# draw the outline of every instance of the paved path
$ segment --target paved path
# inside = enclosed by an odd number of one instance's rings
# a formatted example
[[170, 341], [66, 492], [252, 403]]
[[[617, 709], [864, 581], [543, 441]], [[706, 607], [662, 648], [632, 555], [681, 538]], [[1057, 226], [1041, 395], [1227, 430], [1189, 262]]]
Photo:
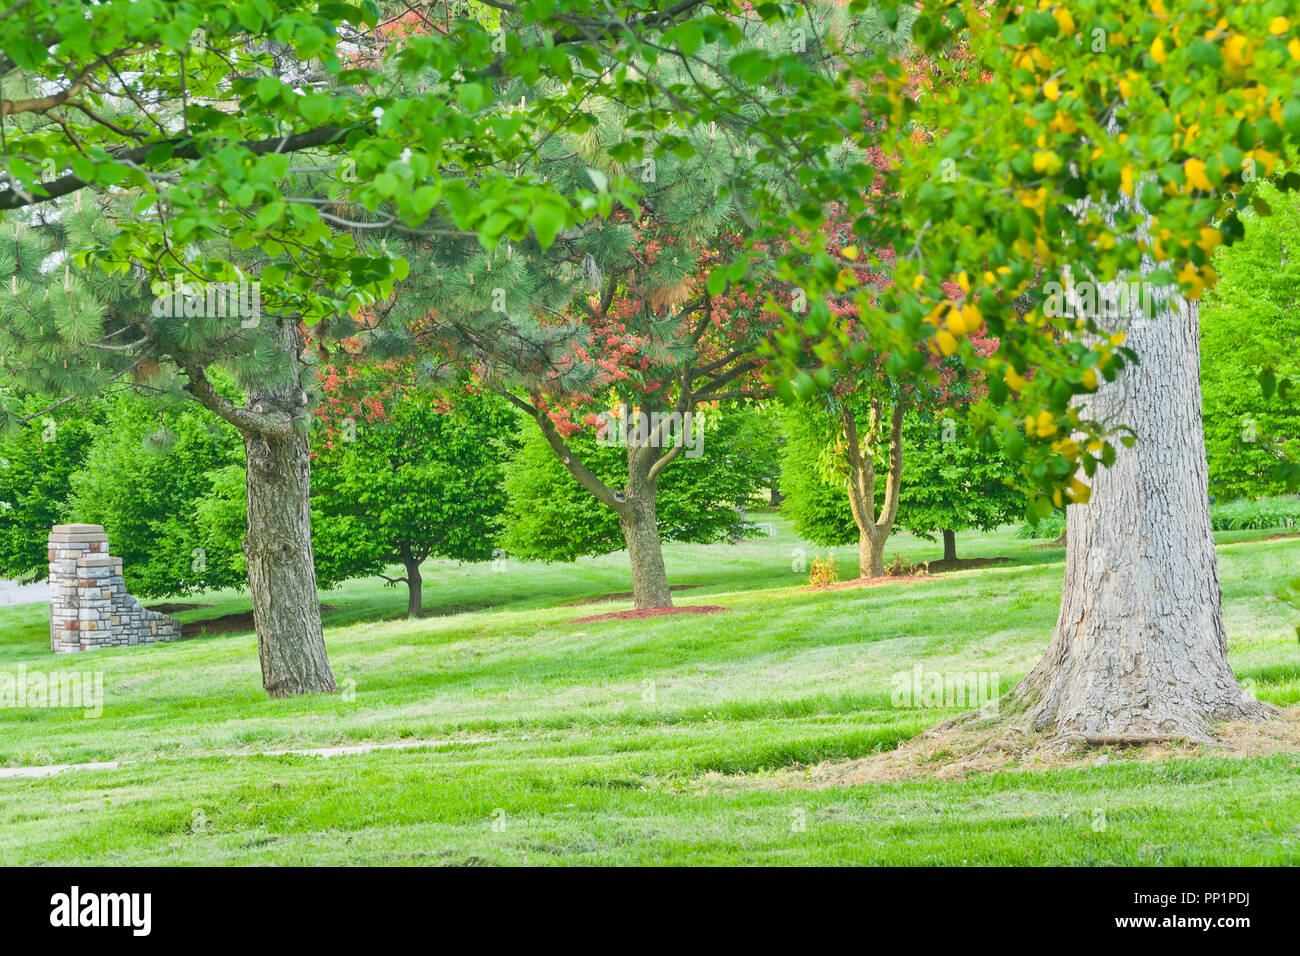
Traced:
[[48, 583], [43, 582], [23, 584], [10, 580], [0, 580], [0, 606], [40, 603], [48, 603], [49, 598]]
[[[416, 741], [404, 741], [392, 743], [371, 743], [320, 748], [275, 750], [246, 752], [232, 751], [192, 755], [192, 757], [229, 756], [241, 757], [302, 755], [326, 758], [338, 756], [354, 755], [385, 750], [404, 750], [458, 744], [473, 744], [499, 741], [501, 737], [489, 737], [452, 740]], [[148, 764], [192, 758], [168, 757], [155, 760], [136, 761], [130, 760], [0, 768], [0, 778], [40, 778], [77, 770], [98, 770], [115, 769], [134, 764]]]

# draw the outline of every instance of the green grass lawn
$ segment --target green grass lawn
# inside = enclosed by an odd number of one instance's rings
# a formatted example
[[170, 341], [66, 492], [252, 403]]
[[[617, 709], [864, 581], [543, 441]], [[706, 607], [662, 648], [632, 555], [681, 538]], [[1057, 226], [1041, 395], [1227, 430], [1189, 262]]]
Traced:
[[[891, 707], [891, 675], [920, 665], [928, 671], [996, 673], [1007, 690], [1041, 655], [1055, 621], [1064, 549], [1020, 539], [1010, 530], [958, 539], [962, 557], [1009, 557], [1009, 565], [869, 588], [810, 593], [791, 563], [815, 553], [775, 517], [776, 535], [731, 545], [668, 547], [667, 559], [677, 604], [722, 604], [727, 614], [576, 623], [578, 617], [631, 606], [629, 600], [565, 606], [630, 588], [624, 554], [559, 566], [430, 563], [425, 570], [426, 619], [402, 621], [405, 594], [368, 579], [325, 594], [327, 642], [342, 694], [278, 701], [263, 696], [252, 634], [227, 634], [160, 646], [51, 657], [44, 606], [0, 609], [0, 671], [99, 670], [104, 675], [104, 711], [96, 720], [70, 709], [0, 709], [0, 767], [124, 759], [119, 769], [74, 771], [43, 779], [0, 779], [0, 863], [1058, 863], [1300, 863], [1300, 756], [1136, 763], [1117, 756], [1104, 766], [980, 775], [957, 782], [906, 782], [821, 790], [780, 787], [774, 781], [809, 765], [869, 755], [958, 711]], [[1260, 541], [1260, 532], [1218, 536], [1232, 663], [1262, 699], [1285, 705], [1300, 700], [1295, 611], [1271, 596], [1300, 559], [1300, 539]], [[332, 757], [256, 756], [254, 751], [434, 740], [436, 746]], [[212, 605], [181, 616], [205, 619], [248, 609], [246, 596], [229, 593], [178, 599]], [[941, 557], [939, 546], [900, 535], [888, 550], [917, 562]], [[838, 549], [837, 565], [849, 573], [857, 566], [853, 549]]]

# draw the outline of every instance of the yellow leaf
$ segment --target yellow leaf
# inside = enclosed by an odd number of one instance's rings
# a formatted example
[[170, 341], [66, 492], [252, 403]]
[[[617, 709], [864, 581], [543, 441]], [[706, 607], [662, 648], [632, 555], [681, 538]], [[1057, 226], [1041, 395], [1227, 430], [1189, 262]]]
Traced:
[[945, 321], [945, 327], [952, 335], [957, 336], [965, 335], [968, 331], [967, 324], [963, 312], [955, 307], [949, 311]]
[[1036, 432], [1039, 437], [1049, 437], [1057, 432], [1058, 428], [1054, 418], [1049, 411], [1043, 410], [1038, 413], [1035, 424]]
[[1279, 16], [1273, 18], [1269, 24], [1269, 32], [1273, 35], [1279, 35], [1287, 33], [1290, 28], [1289, 19]]
[[1161, 38], [1157, 37], [1152, 43], [1150, 49], [1150, 54], [1155, 62], [1162, 65], [1166, 62], [1167, 56], [1163, 42]]
[[957, 351], [957, 341], [952, 334], [945, 330], [939, 330], [935, 336], [935, 340], [942, 354], [949, 357]]
[[1206, 164], [1198, 159], [1190, 158], [1183, 165], [1188, 187], [1192, 189], [1210, 192], [1214, 192], [1214, 187], [1205, 174]]
[[1226, 41], [1224, 48], [1224, 56], [1230, 66], [1236, 68], [1242, 67], [1250, 63], [1253, 57], [1250, 49], [1249, 42], [1245, 36], [1236, 33]]
[[1063, 162], [1057, 153], [1050, 151], [1042, 151], [1034, 154], [1032, 164], [1035, 171], [1048, 176], [1054, 175], [1063, 167]]

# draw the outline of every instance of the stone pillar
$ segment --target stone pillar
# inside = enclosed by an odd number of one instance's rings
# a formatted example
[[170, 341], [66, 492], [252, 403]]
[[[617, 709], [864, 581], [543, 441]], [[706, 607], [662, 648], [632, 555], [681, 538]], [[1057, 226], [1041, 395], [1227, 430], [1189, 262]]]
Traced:
[[122, 559], [110, 556], [108, 540], [102, 526], [84, 524], [54, 525], [48, 543], [51, 619], [50, 632], [52, 653], [84, 651], [113, 646], [130, 646], [174, 640], [181, 636], [181, 623], [174, 618], [143, 608], [138, 600], [127, 593], [122, 576]]

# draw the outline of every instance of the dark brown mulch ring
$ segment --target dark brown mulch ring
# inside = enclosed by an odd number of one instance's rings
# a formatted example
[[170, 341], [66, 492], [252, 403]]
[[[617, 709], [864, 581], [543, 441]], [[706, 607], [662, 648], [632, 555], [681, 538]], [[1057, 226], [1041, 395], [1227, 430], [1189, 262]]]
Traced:
[[[182, 623], [182, 639], [233, 633], [249, 633], [255, 630], [253, 612], [249, 610], [196, 621], [187, 621]], [[321, 605], [321, 612], [325, 613], [334, 610], [333, 606]]]
[[165, 614], [175, 614], [181, 612], [213, 607], [209, 604], [183, 603], [162, 603], [144, 606], [149, 610], [155, 611]]
[[928, 562], [928, 569], [930, 573], [942, 573], [1001, 565], [1011, 563], [1012, 559], [1008, 557], [994, 557], [992, 558], [983, 558], [957, 559], [953, 561], [938, 560]]
[[660, 608], [635, 609], [589, 616], [576, 619], [566, 622], [570, 624], [620, 619], [641, 619], [680, 614], [710, 614], [728, 611], [726, 607], [710, 605], [689, 605]]
[[[588, 598], [578, 599], [564, 603], [560, 606], [577, 606], [621, 600], [629, 600], [634, 597], [634, 593], [630, 591], [609, 594]], [[669, 591], [674, 592], [697, 588], [701, 585], [688, 585], [681, 584], [670, 586]]]

